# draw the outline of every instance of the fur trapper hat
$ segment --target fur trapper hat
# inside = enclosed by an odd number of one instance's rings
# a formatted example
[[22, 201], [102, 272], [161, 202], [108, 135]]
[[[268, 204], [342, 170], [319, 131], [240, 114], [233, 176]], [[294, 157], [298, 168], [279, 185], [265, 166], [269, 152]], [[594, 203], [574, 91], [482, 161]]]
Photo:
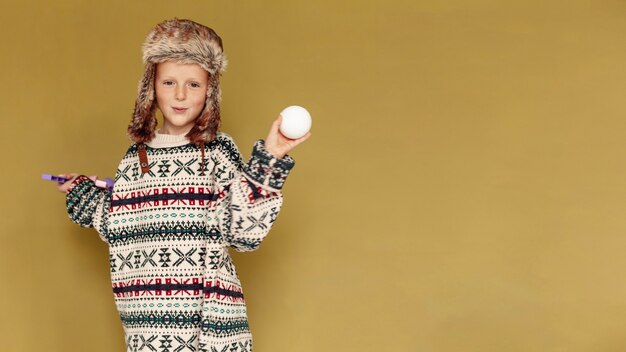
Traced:
[[192, 143], [201, 144], [215, 139], [217, 131], [220, 125], [220, 110], [221, 92], [219, 84], [219, 76], [225, 69], [227, 65], [227, 60], [223, 52], [222, 40], [212, 29], [190, 20], [177, 18], [159, 23], [147, 36], [142, 48], [145, 67], [144, 75], [139, 83], [138, 93], [133, 116], [128, 128], [128, 133], [131, 140], [138, 143], [147, 143], [154, 137], [157, 123], [155, 112], [157, 105], [155, 91], [156, 64], [170, 60], [185, 64], [197, 64], [209, 73], [208, 89], [204, 109], [196, 119], [194, 127], [186, 135]]

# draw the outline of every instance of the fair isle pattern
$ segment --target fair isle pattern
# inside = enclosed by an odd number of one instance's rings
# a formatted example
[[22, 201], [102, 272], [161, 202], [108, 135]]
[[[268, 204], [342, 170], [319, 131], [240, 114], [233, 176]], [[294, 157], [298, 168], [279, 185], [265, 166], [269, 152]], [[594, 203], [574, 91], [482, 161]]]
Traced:
[[252, 344], [243, 291], [239, 278], [228, 251], [228, 246], [238, 251], [251, 251], [257, 249], [275, 221], [282, 205], [281, 187], [295, 162], [288, 155], [278, 161], [265, 150], [262, 140], [256, 142], [249, 162], [245, 165], [232, 139], [224, 133], [219, 133], [217, 138], [205, 146], [205, 176], [200, 176], [201, 150], [184, 139], [160, 143], [160, 133], [146, 148], [150, 169], [146, 174], [141, 173], [136, 144], [130, 147], [118, 167], [115, 186], [112, 192], [99, 188], [85, 176], [78, 177], [72, 184], [67, 196], [68, 214], [73, 221], [84, 227], [94, 227], [109, 247], [109, 258], [113, 295], [125, 331], [127, 351], [174, 352], [192, 351], [201, 352], [252, 352]]
[[287, 155], [281, 159], [277, 159], [265, 150], [263, 140], [257, 141], [253, 150], [253, 156], [249, 165], [245, 170], [249, 177], [256, 180], [263, 180], [264, 185], [268, 185], [276, 189], [282, 188], [284, 181], [294, 164], [293, 159]]

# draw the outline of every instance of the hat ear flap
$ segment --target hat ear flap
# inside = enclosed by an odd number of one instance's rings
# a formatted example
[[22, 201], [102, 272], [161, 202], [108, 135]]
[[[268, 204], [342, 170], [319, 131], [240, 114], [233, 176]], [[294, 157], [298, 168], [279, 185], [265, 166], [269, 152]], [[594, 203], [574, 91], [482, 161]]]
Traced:
[[150, 141], [154, 136], [157, 123], [155, 112], [156, 107], [155, 100], [155, 90], [154, 83], [156, 74], [156, 64], [150, 63], [146, 65], [144, 74], [138, 88], [138, 96], [136, 101], [132, 120], [128, 128], [129, 137], [135, 142], [142, 143]]
[[219, 72], [211, 76], [210, 86], [210, 90], [207, 97], [206, 105], [210, 107], [210, 113], [209, 120], [207, 128], [207, 136], [212, 140], [216, 138], [216, 134], [221, 124], [221, 90], [219, 82]]

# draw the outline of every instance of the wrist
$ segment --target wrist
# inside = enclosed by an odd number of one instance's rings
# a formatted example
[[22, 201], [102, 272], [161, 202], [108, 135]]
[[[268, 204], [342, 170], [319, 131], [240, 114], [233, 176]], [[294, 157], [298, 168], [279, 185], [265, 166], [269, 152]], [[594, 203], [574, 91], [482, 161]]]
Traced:
[[259, 184], [271, 188], [273, 191], [281, 189], [289, 172], [294, 166], [295, 162], [288, 154], [284, 154], [282, 158], [278, 158], [265, 147], [263, 140], [258, 140], [254, 146], [252, 154], [248, 164], [244, 166], [244, 171], [247, 175], [249, 179], [255, 181]]
[[285, 155], [287, 153], [281, 153], [271, 146], [269, 146], [265, 145], [265, 149], [276, 158], [278, 159], [282, 159]]

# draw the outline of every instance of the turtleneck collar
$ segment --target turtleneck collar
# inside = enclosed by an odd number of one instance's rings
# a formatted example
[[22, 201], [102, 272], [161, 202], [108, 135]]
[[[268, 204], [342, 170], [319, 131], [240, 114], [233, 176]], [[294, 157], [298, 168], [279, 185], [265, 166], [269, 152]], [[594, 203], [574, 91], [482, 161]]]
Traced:
[[146, 145], [152, 148], [160, 148], [173, 147], [185, 145], [190, 143], [190, 141], [184, 134], [178, 135], [166, 134], [162, 134], [160, 130], [155, 131], [155, 137], [151, 141], [146, 143]]

